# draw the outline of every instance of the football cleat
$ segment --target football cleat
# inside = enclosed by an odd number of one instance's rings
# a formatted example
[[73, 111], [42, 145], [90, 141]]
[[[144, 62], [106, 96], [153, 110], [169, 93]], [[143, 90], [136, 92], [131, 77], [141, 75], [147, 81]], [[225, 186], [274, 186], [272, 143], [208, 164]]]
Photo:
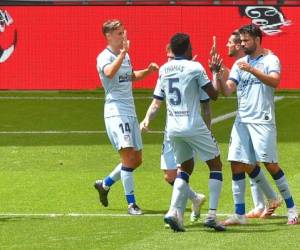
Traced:
[[287, 224], [289, 225], [293, 225], [298, 224], [298, 213], [296, 207], [294, 206], [293, 208], [289, 208], [288, 211], [288, 215], [287, 213], [288, 220]]
[[197, 194], [195, 198], [192, 201], [192, 203], [190, 219], [191, 222], [197, 222], [200, 217], [200, 210], [205, 201], [206, 200], [205, 195], [201, 194]]
[[128, 214], [133, 215], [142, 215], [143, 213], [141, 209], [140, 210], [139, 206], [134, 203], [130, 204], [128, 206]]
[[103, 188], [103, 181], [101, 180], [97, 180], [94, 185], [94, 188], [98, 191], [99, 195], [99, 199], [101, 204], [105, 207], [109, 206], [108, 205], [108, 200], [107, 198], [109, 190], [110, 189], [106, 190]]
[[184, 232], [185, 230], [183, 224], [183, 217], [178, 211], [174, 210], [170, 211], [164, 216], [164, 222], [169, 225], [171, 229], [175, 232]]
[[242, 215], [234, 214], [230, 216], [227, 219], [221, 223], [226, 226], [233, 225], [243, 225], [247, 223], [246, 220], [246, 219], [245, 215]]
[[261, 218], [265, 218], [269, 217], [274, 213], [277, 208], [281, 206], [282, 202], [282, 200], [279, 196], [275, 199], [271, 200], [270, 199], [267, 203], [266, 207], [261, 216]]
[[262, 215], [264, 211], [264, 209], [261, 209], [255, 208], [251, 210], [245, 215], [246, 217], [247, 218], [261, 218]]
[[226, 231], [226, 227], [220, 223], [216, 221], [216, 218], [211, 218], [209, 217], [205, 220], [204, 225], [205, 227], [212, 228], [216, 231]]

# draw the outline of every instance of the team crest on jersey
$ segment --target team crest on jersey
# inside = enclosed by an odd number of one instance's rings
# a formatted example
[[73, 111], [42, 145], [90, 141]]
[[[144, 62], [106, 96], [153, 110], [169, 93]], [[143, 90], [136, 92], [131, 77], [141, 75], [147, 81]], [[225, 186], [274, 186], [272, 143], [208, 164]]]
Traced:
[[124, 141], [126, 142], [130, 142], [130, 135], [124, 135]]
[[264, 70], [264, 64], [262, 63], [258, 63], [255, 65], [255, 69], [256, 68], [261, 71], [263, 72]]
[[13, 53], [15, 49], [17, 40], [17, 31], [14, 26], [13, 23], [14, 23], [13, 19], [10, 15], [7, 10], [0, 9], [0, 63], [3, 63], [9, 59]]
[[286, 26], [291, 25], [291, 21], [286, 19], [283, 12], [279, 7], [271, 6], [240, 6], [239, 8], [241, 16], [245, 16], [249, 17], [252, 21], [252, 23], [259, 26], [262, 31], [263, 32], [267, 35], [276, 35], [282, 32], [282, 27]]

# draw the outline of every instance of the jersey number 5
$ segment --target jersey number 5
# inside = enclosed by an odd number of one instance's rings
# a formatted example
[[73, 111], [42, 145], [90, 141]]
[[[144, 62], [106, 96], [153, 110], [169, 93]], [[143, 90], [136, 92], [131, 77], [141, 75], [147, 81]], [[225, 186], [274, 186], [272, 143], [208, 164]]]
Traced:
[[169, 81], [169, 92], [170, 94], [174, 93], [176, 95], [176, 99], [171, 98], [169, 99], [171, 104], [174, 105], [179, 105], [181, 102], [181, 94], [179, 88], [173, 86], [174, 83], [178, 83], [179, 82], [179, 78], [170, 78]]

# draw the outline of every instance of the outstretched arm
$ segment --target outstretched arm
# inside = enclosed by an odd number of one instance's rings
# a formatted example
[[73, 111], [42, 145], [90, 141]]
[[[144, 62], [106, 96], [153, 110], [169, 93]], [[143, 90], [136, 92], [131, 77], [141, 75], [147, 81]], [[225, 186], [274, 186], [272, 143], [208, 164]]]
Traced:
[[154, 119], [154, 118], [158, 112], [160, 108], [162, 101], [157, 99], [153, 99], [152, 102], [149, 107], [144, 119], [143, 120], [140, 124], [140, 130], [143, 132], [147, 132], [149, 131], [149, 127], [150, 121]]
[[150, 63], [148, 67], [149, 68], [143, 69], [145, 70], [134, 71], [133, 70], [132, 81], [136, 81], [144, 79], [145, 77], [154, 72], [158, 70], [159, 68], [159, 66], [155, 63]]

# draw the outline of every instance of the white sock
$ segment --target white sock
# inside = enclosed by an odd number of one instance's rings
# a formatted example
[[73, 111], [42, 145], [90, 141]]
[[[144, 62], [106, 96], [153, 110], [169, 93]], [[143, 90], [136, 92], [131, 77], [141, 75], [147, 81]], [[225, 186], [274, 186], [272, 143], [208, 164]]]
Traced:
[[254, 205], [254, 208], [259, 210], [263, 210], [265, 207], [265, 203], [263, 193], [260, 188], [253, 179], [249, 178], [250, 180], [250, 184], [252, 197]]
[[121, 178], [125, 194], [128, 204], [135, 203], [134, 190], [134, 184], [133, 173], [133, 169], [132, 169], [122, 166], [121, 173]]

